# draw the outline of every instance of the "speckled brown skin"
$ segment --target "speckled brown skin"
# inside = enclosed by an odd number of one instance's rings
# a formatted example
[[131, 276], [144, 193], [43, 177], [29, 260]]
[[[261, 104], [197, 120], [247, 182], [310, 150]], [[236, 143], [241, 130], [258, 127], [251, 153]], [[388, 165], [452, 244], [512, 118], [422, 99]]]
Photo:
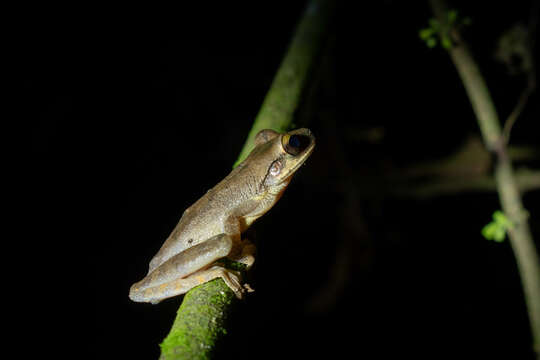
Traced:
[[[247, 158], [219, 183], [185, 211], [177, 226], [150, 262], [149, 271], [146, 277], [131, 287], [129, 296], [133, 301], [156, 303], [166, 298], [182, 294], [195, 286], [220, 276], [239, 298], [245, 290], [240, 281], [239, 274], [214, 264], [216, 260], [226, 257], [246, 264], [248, 268], [253, 264], [255, 247], [250, 242], [241, 239], [241, 234], [258, 218], [268, 211], [279, 199], [296, 171], [305, 161], [313, 151], [315, 144], [315, 138], [308, 129], [298, 129], [282, 134], [269, 130], [260, 131], [255, 140], [255, 147]], [[289, 140], [295, 135], [293, 143], [299, 146], [291, 146]]]

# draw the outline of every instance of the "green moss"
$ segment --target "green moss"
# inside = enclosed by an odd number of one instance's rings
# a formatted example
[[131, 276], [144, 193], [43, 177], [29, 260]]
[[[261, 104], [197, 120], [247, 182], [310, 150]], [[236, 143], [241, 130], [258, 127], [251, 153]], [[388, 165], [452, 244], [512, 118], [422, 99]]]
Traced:
[[196, 287], [187, 293], [177, 313], [177, 317], [169, 334], [161, 344], [161, 359], [206, 359], [210, 358], [217, 342], [222, 335], [226, 334], [225, 325], [230, 306], [235, 299], [234, 294], [221, 279], [216, 279]]
[[[186, 294], [179, 309], [173, 326], [169, 334], [160, 345], [161, 349], [161, 359], [207, 359], [211, 357], [212, 352], [221, 336], [226, 334], [226, 321], [230, 306], [236, 299], [232, 290], [219, 278], [193, 288]], [[227, 268], [238, 271], [245, 271], [246, 265], [225, 258], [217, 261]]]
[[246, 270], [246, 264], [234, 261], [230, 259], [226, 258], [221, 259], [216, 262], [220, 264], [224, 267], [231, 270], [238, 271], [242, 272]]

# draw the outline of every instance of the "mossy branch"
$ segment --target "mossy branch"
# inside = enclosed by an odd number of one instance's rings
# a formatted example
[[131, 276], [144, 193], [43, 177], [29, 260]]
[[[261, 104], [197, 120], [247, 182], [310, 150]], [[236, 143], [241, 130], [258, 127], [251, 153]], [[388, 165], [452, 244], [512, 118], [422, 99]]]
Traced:
[[[295, 112], [300, 101], [302, 93], [305, 88], [310, 70], [314, 63], [323, 42], [323, 36], [329, 17], [328, 5], [332, 1], [320, 0], [313, 0], [309, 4], [297, 28], [288, 50], [282, 62], [252, 127], [239, 157], [235, 165], [242, 161], [252, 149], [255, 135], [262, 129], [269, 128], [279, 131], [285, 130], [291, 126]], [[230, 310], [236, 299], [233, 293], [220, 278], [196, 287], [186, 294], [180, 307], [170, 332], [161, 345], [161, 359], [206, 359], [211, 358], [216, 344], [226, 333], [225, 323]]]
[[[505, 215], [514, 225], [508, 232], [511, 245], [515, 255], [523, 287], [525, 301], [529, 316], [535, 352], [540, 360], [540, 263], [528, 224], [527, 213], [523, 206], [518, 186], [507, 149], [505, 138], [502, 133], [497, 112], [485, 81], [476, 62], [457, 28], [449, 29], [453, 41], [452, 46], [447, 49], [463, 83], [477, 119], [484, 141], [485, 146], [496, 155], [495, 178], [502, 208]], [[431, 0], [432, 9], [439, 22], [444, 23], [448, 11], [444, 0]]]
[[331, 11], [331, 1], [315, 0], [310, 2], [292, 40], [289, 48], [274, 78], [239, 156], [234, 165], [235, 166], [245, 159], [252, 149], [256, 134], [262, 129], [272, 129], [279, 132], [287, 131], [293, 124], [293, 118], [308, 80], [308, 75], [321, 48], [322, 39]]
[[217, 341], [226, 333], [225, 326], [229, 309], [235, 298], [234, 294], [221, 279], [216, 279], [193, 289], [186, 294], [180, 307], [172, 327], [168, 335], [161, 344], [161, 359], [208, 359], [215, 347]]

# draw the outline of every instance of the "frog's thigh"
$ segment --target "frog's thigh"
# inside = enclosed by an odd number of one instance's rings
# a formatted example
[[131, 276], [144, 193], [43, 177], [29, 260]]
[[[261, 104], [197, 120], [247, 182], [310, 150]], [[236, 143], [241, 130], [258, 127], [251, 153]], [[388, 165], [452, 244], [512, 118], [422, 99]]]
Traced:
[[[161, 292], [165, 295], [169, 283], [178, 279], [183, 278], [201, 269], [205, 268], [217, 260], [228, 255], [231, 251], [233, 244], [233, 240], [227, 234], [220, 234], [183, 251], [169, 259], [155, 269], [142, 280], [134, 284], [130, 290], [130, 298], [135, 301], [140, 301], [144, 302], [149, 301], [147, 297], [155, 298], [159, 297]], [[163, 296], [165, 298], [170, 296]]]

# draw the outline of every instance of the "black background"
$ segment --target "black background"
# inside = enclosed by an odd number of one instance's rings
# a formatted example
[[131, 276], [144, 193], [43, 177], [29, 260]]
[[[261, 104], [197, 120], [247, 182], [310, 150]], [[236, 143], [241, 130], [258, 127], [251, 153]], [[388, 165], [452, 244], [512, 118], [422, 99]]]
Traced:
[[[37, 269], [24, 276], [29, 303], [24, 309], [31, 319], [14, 335], [32, 342], [47, 338], [36, 350], [61, 357], [130, 358], [158, 358], [160, 341], [167, 335], [182, 297], [154, 305], [132, 303], [127, 296], [130, 285], [144, 276], [147, 265], [186, 208], [228, 173], [240, 150], [304, 8], [304, 2], [271, 1], [236, 4], [209, 3], [171, 7], [140, 5], [113, 6], [98, 5], [17, 9], [8, 37], [13, 43], [16, 107], [15, 123], [24, 125], [16, 161], [22, 169], [20, 200], [24, 215], [15, 240], [35, 262]], [[518, 274], [510, 245], [486, 241], [479, 232], [499, 206], [496, 193], [459, 194], [422, 200], [359, 196], [359, 218], [344, 219], [341, 212], [351, 194], [336, 190], [344, 174], [338, 168], [343, 158], [355, 174], [372, 174], [389, 165], [398, 167], [447, 155], [478, 129], [470, 105], [448, 55], [441, 49], [428, 49], [418, 37], [418, 30], [426, 26], [431, 12], [424, 2], [338, 2], [324, 78], [313, 120], [308, 124], [317, 137], [317, 151], [297, 175], [280, 203], [255, 225], [259, 255], [250, 282], [257, 291], [236, 307], [220, 357], [333, 357], [384, 358], [397, 355], [438, 358], [448, 355], [532, 359], [531, 338]], [[464, 3], [455, 6], [474, 20], [466, 35], [483, 70], [502, 119], [512, 110], [524, 85], [523, 77], [509, 77], [503, 67], [492, 60], [497, 37], [512, 24], [529, 19], [530, 2]], [[538, 94], [534, 94], [512, 133], [512, 143], [538, 146]], [[385, 128], [384, 141], [373, 145], [351, 140], [352, 129]], [[539, 190], [524, 195], [525, 207], [530, 211], [533, 236], [539, 238]], [[357, 225], [367, 239], [340, 247], [349, 226]], [[332, 291], [335, 270], [345, 267], [345, 279]], [[360, 193], [370, 192], [357, 183]]]

